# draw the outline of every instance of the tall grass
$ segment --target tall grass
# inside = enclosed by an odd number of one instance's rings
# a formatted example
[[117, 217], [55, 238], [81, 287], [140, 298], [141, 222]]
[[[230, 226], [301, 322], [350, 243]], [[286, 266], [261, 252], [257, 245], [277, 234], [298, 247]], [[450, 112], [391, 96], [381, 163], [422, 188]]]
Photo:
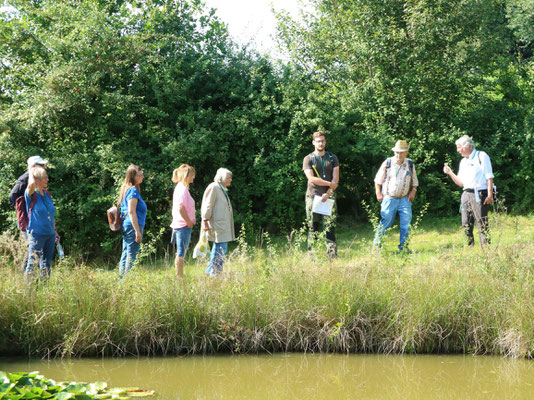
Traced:
[[51, 357], [62, 356], [188, 354], [223, 352], [241, 353], [291, 351], [314, 352], [431, 353], [497, 354], [518, 357], [532, 357], [534, 353], [534, 217], [505, 217], [500, 222], [499, 241], [485, 249], [464, 247], [458, 220], [435, 220], [420, 227], [410, 242], [413, 254], [396, 254], [396, 233], [387, 234], [382, 252], [377, 253], [370, 250], [371, 228], [340, 228], [340, 257], [330, 263], [323, 252], [306, 252], [302, 231], [283, 240], [263, 236], [263, 246], [255, 248], [241, 242], [228, 259], [223, 277], [213, 279], [203, 276], [204, 265], [189, 261], [185, 267], [186, 280], [177, 280], [171, 267], [141, 266], [120, 283], [116, 271], [99, 270], [67, 259], [54, 268], [49, 282], [25, 283], [18, 267], [9, 257], [2, 258], [0, 290], [0, 353]]

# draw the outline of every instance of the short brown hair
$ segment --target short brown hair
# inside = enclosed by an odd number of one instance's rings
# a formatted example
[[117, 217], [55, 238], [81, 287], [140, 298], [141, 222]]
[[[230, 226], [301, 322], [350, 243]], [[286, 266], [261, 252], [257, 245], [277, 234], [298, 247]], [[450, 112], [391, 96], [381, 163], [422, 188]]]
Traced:
[[312, 136], [313, 140], [317, 138], [322, 136], [322, 137], [326, 139], [326, 136], [324, 131], [318, 131], [314, 132]]

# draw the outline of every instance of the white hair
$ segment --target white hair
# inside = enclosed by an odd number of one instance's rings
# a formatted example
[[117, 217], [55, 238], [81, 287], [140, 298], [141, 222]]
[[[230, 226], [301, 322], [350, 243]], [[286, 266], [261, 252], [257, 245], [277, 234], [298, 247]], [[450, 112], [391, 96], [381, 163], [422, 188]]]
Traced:
[[473, 149], [475, 148], [475, 144], [473, 140], [467, 135], [464, 135], [455, 142], [456, 145], [459, 145], [463, 148], [467, 148], [466, 147], [472, 150]]
[[219, 168], [216, 173], [215, 177], [214, 178], [214, 182], [216, 182], [220, 183], [226, 180], [228, 176], [228, 175], [232, 175], [232, 172], [229, 170], [225, 168]]

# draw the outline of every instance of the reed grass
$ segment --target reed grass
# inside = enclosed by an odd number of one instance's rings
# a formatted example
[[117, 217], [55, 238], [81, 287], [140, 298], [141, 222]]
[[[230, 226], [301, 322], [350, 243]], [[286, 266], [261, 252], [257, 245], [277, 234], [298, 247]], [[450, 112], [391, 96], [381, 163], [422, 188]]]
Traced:
[[[248, 246], [243, 239], [226, 262], [223, 277], [211, 278], [203, 276], [204, 264], [187, 260], [184, 281], [175, 278], [172, 266], [145, 262], [120, 283], [116, 271], [94, 268], [68, 258], [55, 267], [48, 282], [25, 283], [16, 262], [16, 256], [10, 257], [2, 246], [0, 294], [0, 354], [52, 357], [200, 354], [221, 352], [244, 353], [294, 351], [301, 352], [438, 353], [491, 354], [518, 357], [534, 357], [534, 216], [505, 217], [500, 220], [493, 244], [486, 249], [464, 247], [458, 219], [436, 219], [422, 224], [411, 240], [412, 254], [396, 254], [397, 231], [388, 232], [381, 252], [371, 250], [372, 230], [367, 227], [341, 227], [339, 235], [340, 256], [331, 263], [323, 250], [305, 251], [303, 232], [296, 232], [287, 239], [263, 237], [261, 247]], [[12, 246], [14, 241], [2, 238]]]

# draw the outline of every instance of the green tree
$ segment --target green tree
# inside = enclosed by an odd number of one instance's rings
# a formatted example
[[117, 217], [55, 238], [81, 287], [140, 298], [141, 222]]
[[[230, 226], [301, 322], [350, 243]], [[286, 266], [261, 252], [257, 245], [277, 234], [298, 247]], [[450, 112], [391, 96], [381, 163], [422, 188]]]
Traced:
[[[205, 186], [211, 181], [218, 167], [225, 166], [233, 171], [235, 191], [231, 194], [238, 223], [246, 221], [257, 226], [287, 226], [301, 221], [295, 206], [293, 184], [303, 183], [294, 164], [294, 138], [287, 133], [293, 102], [283, 100], [282, 88], [291, 73], [277, 70], [263, 57], [237, 48], [228, 38], [226, 28], [211, 11], [205, 11], [200, 1], [101, 2], [96, 0], [32, 2], [10, 1], [16, 12], [4, 15], [0, 22], [2, 71], [0, 85], [2, 89], [0, 155], [7, 168], [2, 168], [1, 185], [6, 192], [25, 167], [24, 162], [28, 155], [39, 154], [51, 160], [51, 189], [58, 211], [58, 227], [68, 243], [93, 254], [101, 248], [111, 250], [118, 243], [118, 236], [110, 233], [105, 222], [105, 209], [114, 202], [125, 170], [129, 163], [139, 164], [148, 172], [142, 190], [149, 211], [145, 237], [161, 240], [160, 229], [170, 223], [171, 175], [173, 169], [185, 162], [197, 167], [197, 179], [191, 191], [199, 203]], [[2, 198], [3, 226], [14, 228], [13, 212]]]
[[[453, 142], [460, 134], [468, 133], [497, 160], [495, 167], [506, 195], [513, 197], [513, 187], [519, 183], [511, 171], [526, 171], [516, 158], [510, 167], [501, 163], [502, 144], [511, 153], [525, 137], [525, 110], [532, 104], [520, 84], [522, 73], [512, 52], [514, 40], [507, 16], [505, 1], [485, 0], [478, 1], [470, 0], [311, 0], [298, 22], [284, 13], [278, 14], [280, 41], [291, 56], [291, 61], [306, 71], [309, 89], [321, 94], [310, 98], [310, 107], [324, 110], [322, 123], [330, 129], [338, 142], [343, 174], [348, 174], [345, 198], [373, 197], [371, 180], [382, 159], [391, 153], [390, 148], [397, 139], [406, 138], [411, 144], [411, 157], [415, 159], [420, 173], [421, 189], [418, 194], [418, 201], [430, 201], [432, 212], [453, 211], [456, 207], [454, 188], [442, 175], [441, 168], [444, 161], [457, 159]], [[502, 112], [496, 113], [497, 101], [481, 103], [480, 98], [495, 99], [495, 81], [505, 77], [509, 85], [499, 88], [500, 96], [514, 96], [514, 102], [498, 102]], [[500, 136], [509, 136], [504, 142]]]

